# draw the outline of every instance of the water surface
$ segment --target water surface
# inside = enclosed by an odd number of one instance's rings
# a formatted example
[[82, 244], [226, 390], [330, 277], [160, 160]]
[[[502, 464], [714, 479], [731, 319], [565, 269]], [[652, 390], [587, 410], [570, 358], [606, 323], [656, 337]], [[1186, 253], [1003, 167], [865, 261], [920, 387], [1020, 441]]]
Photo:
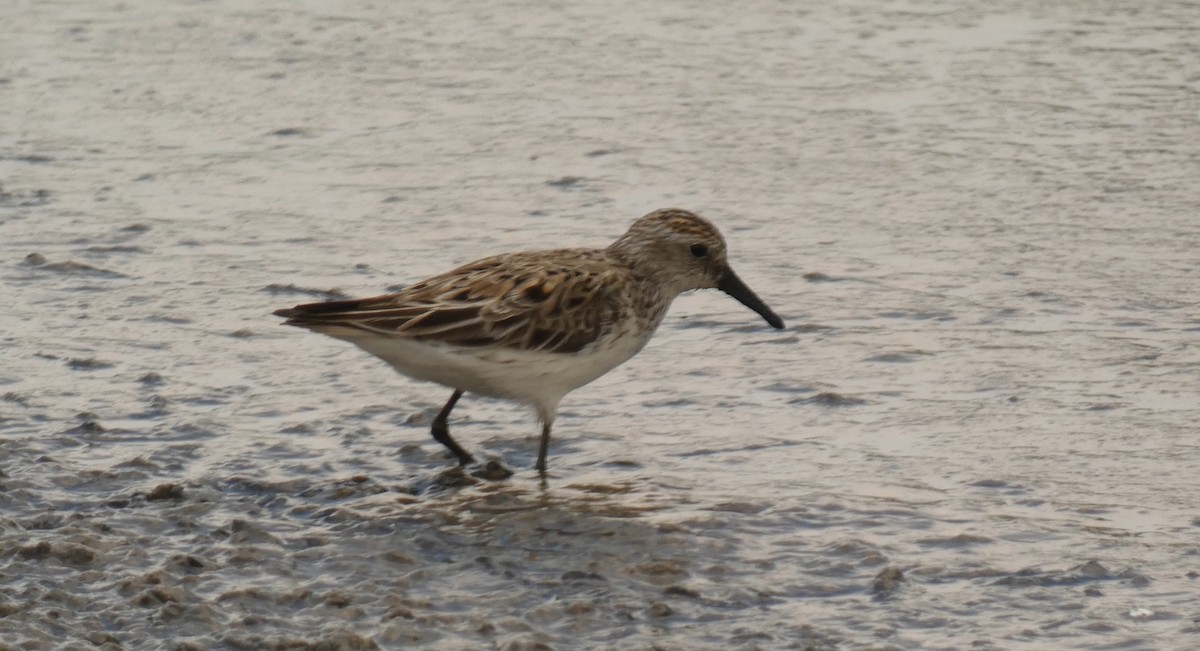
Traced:
[[[1200, 484], [1197, 257], [1200, 246], [1200, 78], [1195, 74], [1200, 13], [1194, 4], [906, 2], [749, 3], [738, 9], [685, 0], [617, 9], [606, 3], [471, 2], [432, 6], [309, 2], [99, 3], [57, 0], [0, 9], [0, 284], [0, 635], [4, 648], [349, 649], [1180, 649], [1196, 647]], [[651, 345], [631, 362], [563, 401], [544, 490], [532, 472], [538, 429], [525, 409], [467, 396], [451, 426], [465, 447], [519, 470], [510, 481], [438, 487], [449, 460], [427, 431], [448, 390], [410, 381], [342, 342], [278, 326], [270, 310], [325, 297], [374, 294], [485, 255], [515, 249], [608, 244], [638, 215], [667, 205], [695, 209], [723, 227], [738, 272], [790, 325], [781, 333], [716, 291], [681, 297]]]

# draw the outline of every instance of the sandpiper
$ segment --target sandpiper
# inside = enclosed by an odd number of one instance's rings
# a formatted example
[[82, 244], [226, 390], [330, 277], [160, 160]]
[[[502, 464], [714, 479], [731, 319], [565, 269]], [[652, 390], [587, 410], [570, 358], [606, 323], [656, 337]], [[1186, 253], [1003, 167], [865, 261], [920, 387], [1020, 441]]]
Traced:
[[675, 297], [688, 289], [719, 288], [764, 318], [773, 327], [783, 329], [784, 323], [734, 272], [727, 262], [725, 239], [709, 221], [687, 210], [662, 208], [637, 220], [626, 233], [605, 249], [578, 248], [510, 253], [482, 259], [406, 287], [395, 293], [367, 298], [307, 304], [275, 311], [286, 323], [348, 341], [385, 361], [402, 374], [450, 387], [454, 391], [431, 425], [432, 437], [451, 451], [464, 466], [475, 461], [450, 435], [447, 420], [464, 391], [532, 405], [542, 426], [536, 469], [545, 477], [548, 445], [559, 402], [566, 394], [602, 376], [640, 351], [653, 335]]

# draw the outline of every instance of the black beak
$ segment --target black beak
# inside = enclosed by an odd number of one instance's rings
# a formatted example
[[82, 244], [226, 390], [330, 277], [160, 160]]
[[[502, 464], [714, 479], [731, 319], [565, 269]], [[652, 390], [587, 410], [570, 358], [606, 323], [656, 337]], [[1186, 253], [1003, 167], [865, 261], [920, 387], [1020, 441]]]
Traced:
[[733, 297], [747, 307], [759, 314], [774, 328], [784, 329], [784, 322], [734, 273], [732, 269], [727, 267], [718, 283], [717, 288]]

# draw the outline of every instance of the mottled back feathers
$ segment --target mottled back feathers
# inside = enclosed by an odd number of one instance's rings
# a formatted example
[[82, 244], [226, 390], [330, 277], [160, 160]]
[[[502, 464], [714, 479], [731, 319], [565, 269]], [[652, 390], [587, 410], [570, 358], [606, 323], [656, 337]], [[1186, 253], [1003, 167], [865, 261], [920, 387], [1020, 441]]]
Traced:
[[326, 328], [352, 328], [383, 335], [410, 338], [467, 347], [492, 346], [563, 353], [576, 352], [598, 339], [620, 316], [620, 306], [613, 296], [613, 289], [623, 281], [620, 268], [614, 268], [602, 250], [570, 249], [562, 250], [514, 253], [482, 259], [420, 282], [392, 294], [362, 299], [301, 305], [275, 313], [288, 318], [287, 324], [319, 330]]

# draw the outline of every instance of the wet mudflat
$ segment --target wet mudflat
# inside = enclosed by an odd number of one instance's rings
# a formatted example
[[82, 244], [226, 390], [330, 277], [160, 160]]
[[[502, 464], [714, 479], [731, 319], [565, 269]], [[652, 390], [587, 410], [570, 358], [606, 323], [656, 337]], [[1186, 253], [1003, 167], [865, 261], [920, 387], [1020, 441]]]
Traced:
[[[0, 292], [0, 647], [18, 649], [575, 649], [1186, 649], [1200, 644], [1200, 317], [1198, 310], [1200, 179], [1200, 11], [1180, 1], [1122, 9], [1090, 3], [835, 3], [806, 9], [762, 1], [732, 12], [718, 4], [666, 2], [620, 12], [602, 3], [462, 3], [401, 8], [383, 3], [93, 3], [67, 0], [0, 9]], [[738, 273], [790, 324], [782, 333], [718, 292], [683, 296], [650, 346], [628, 364], [563, 401], [545, 488], [532, 472], [538, 427], [522, 408], [466, 396], [450, 426], [465, 447], [519, 471], [505, 482], [456, 480], [427, 426], [450, 390], [408, 381], [347, 344], [278, 326], [270, 310], [325, 297], [371, 294], [502, 250], [607, 244], [639, 215], [665, 205], [696, 209], [724, 229]]]

